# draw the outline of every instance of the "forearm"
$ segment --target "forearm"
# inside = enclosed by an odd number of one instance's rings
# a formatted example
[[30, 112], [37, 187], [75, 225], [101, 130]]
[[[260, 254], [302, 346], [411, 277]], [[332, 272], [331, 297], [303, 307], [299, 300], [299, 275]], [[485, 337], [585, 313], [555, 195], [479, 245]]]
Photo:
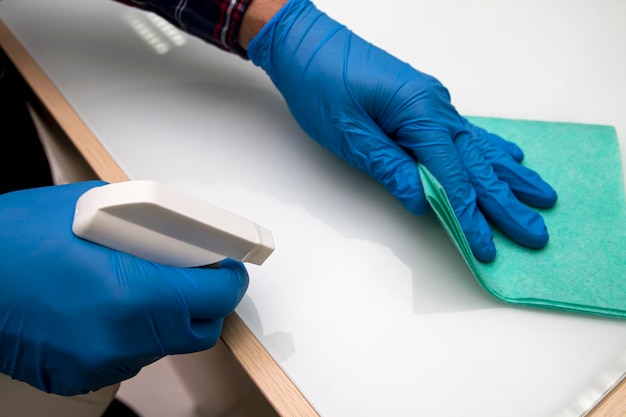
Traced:
[[247, 49], [248, 45], [253, 38], [274, 15], [286, 4], [288, 0], [252, 0], [243, 16], [242, 22], [238, 34], [238, 43], [243, 49]]
[[126, 5], [153, 12], [164, 18], [177, 27], [190, 34], [231, 53], [235, 53], [245, 58], [246, 53], [237, 40], [242, 24], [243, 18], [252, 0], [186, 0], [182, 2], [178, 0], [113, 0]]
[[251, 40], [276, 13], [286, 4], [289, 0], [188, 0], [182, 3], [178, 0], [113, 0], [119, 3], [154, 12], [166, 19], [183, 30], [229, 52], [236, 53], [245, 58], [247, 48]]

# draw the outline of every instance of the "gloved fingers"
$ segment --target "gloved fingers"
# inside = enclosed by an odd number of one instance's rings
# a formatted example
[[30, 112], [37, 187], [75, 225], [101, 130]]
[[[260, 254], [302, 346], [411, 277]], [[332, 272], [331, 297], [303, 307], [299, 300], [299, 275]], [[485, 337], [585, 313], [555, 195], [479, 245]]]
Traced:
[[342, 130], [343, 143], [350, 144], [341, 153], [346, 160], [367, 173], [381, 184], [395, 197], [399, 200], [404, 207], [412, 213], [419, 215], [425, 214], [431, 209], [426, 199], [415, 159], [384, 133], [373, 121], [365, 122], [365, 126], [355, 126], [355, 122], [351, 121], [352, 126], [344, 126]]
[[187, 352], [181, 351], [178, 353], [189, 353], [208, 349], [213, 347], [217, 342], [222, 330], [224, 319], [220, 318], [218, 319], [193, 319], [191, 322], [191, 328], [196, 340], [196, 342], [187, 346]]
[[[148, 365], [161, 358], [156, 358], [152, 360], [146, 361], [139, 366], [134, 364], [131, 366], [128, 365], [94, 370], [85, 370], [90, 374], [83, 376], [79, 376], [76, 380], [72, 381], [67, 379], [71, 376], [67, 372], [63, 374], [62, 379], [59, 383], [59, 385], [67, 383], [64, 388], [55, 387], [55, 394], [70, 396], [81, 394], [85, 394], [127, 380], [137, 375], [143, 367]], [[97, 373], [97, 378], [93, 377], [92, 373]], [[57, 392], [60, 388], [64, 393]]]
[[247, 271], [243, 263], [228, 259], [224, 259], [217, 268], [179, 268], [159, 266], [160, 272], [165, 275], [169, 284], [173, 286], [176, 295], [180, 297], [178, 301], [181, 307], [189, 311], [191, 320], [200, 319], [218, 319], [232, 313], [243, 297], [248, 286], [249, 278]]
[[[523, 157], [523, 151], [513, 143], [505, 140], [499, 136], [478, 128], [472, 134], [472, 140], [477, 146], [485, 158], [492, 166], [499, 179], [507, 183], [517, 198], [524, 203], [537, 207], [543, 208], [552, 207], [558, 198], [555, 190], [534, 171], [520, 164], [521, 160], [512, 155], [517, 152]], [[520, 151], [510, 151], [516, 149]]]
[[556, 191], [546, 182], [541, 177], [538, 173], [524, 166], [520, 165], [515, 161], [502, 158], [492, 162], [492, 165], [498, 177], [503, 181], [507, 183], [517, 198], [521, 201], [532, 206], [540, 208], [548, 208], [554, 206], [558, 197]]
[[[462, 161], [448, 133], [444, 131], [428, 130], [415, 131], [412, 149], [418, 161], [424, 165], [437, 179], [445, 190], [449, 200], [475, 257], [482, 261], [489, 262], [495, 258], [496, 252], [492, 237], [492, 233], [488, 223], [476, 204], [476, 194], [469, 179]], [[408, 143], [407, 137], [402, 142]]]
[[506, 140], [500, 136], [492, 133], [488, 132], [481, 128], [483, 132], [485, 138], [493, 145], [502, 151], [507, 155], [511, 157], [515, 162], [520, 163], [523, 161], [525, 155], [522, 149], [518, 145], [513, 142]]
[[491, 165], [485, 158], [482, 150], [470, 134], [462, 134], [455, 139], [455, 144], [462, 158], [469, 176], [477, 195], [477, 202], [482, 212], [504, 233], [519, 244], [533, 248], [542, 248], [547, 242], [549, 237], [544, 221], [540, 215], [520, 202], [515, 196], [507, 183], [499, 178]]
[[489, 142], [490, 144], [499, 149], [514, 159], [518, 163], [522, 162], [524, 158], [524, 152], [516, 143], [509, 141], [496, 134], [490, 132], [485, 129], [470, 122], [465, 118], [461, 116], [463, 122], [466, 129], [475, 137], [480, 137]]
[[[217, 342], [221, 333], [224, 319], [221, 317], [217, 319], [193, 319], [183, 325], [179, 324], [179, 329], [168, 329], [163, 333], [167, 335], [167, 338], [161, 341], [163, 348], [167, 354], [181, 354], [197, 352], [208, 349], [214, 346]], [[177, 325], [173, 321], [166, 324]]]

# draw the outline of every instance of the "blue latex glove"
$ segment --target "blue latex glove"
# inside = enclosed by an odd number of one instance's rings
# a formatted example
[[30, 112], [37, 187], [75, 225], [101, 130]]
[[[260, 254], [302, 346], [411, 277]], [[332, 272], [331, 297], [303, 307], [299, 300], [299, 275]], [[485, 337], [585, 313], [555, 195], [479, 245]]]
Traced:
[[225, 259], [217, 269], [179, 269], [150, 262], [77, 238], [71, 230], [75, 202], [86, 190], [105, 183], [93, 181], [63, 186], [45, 187], [0, 195], [0, 355], [0, 372], [45, 391], [63, 395], [85, 393], [132, 377], [143, 367], [166, 355], [199, 351], [212, 347], [218, 340], [224, 317], [232, 312], [243, 296], [248, 284], [248, 275], [242, 263]]
[[386, 187], [410, 212], [424, 214], [430, 208], [424, 196], [415, 160], [425, 165], [444, 187], [475, 256], [482, 261], [494, 260], [496, 252], [487, 218], [518, 243], [534, 248], [540, 248], [548, 242], [548, 232], [541, 216], [521, 202], [539, 207], [551, 207], [557, 199], [556, 192], [534, 172], [520, 165], [523, 155], [518, 147], [473, 125], [459, 115], [451, 103], [448, 91], [433, 77], [418, 71], [364, 40], [318, 10], [308, 0], [290, 0], [253, 39], [248, 48], [248, 55], [254, 63], [264, 69], [283, 96], [295, 118], [308, 135], [345, 160], [368, 173]]

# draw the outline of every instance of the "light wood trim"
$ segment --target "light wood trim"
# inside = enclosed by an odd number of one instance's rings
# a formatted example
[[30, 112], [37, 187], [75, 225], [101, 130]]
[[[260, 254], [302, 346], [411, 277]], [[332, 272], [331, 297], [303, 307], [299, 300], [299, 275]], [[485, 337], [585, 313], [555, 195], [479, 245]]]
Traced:
[[224, 328], [222, 332], [222, 338], [229, 349], [240, 362], [249, 375], [263, 375], [263, 380], [257, 383], [258, 387], [279, 414], [285, 416], [318, 417], [318, 414], [298, 389], [294, 386], [292, 382], [237, 314], [232, 314], [225, 319]]
[[600, 402], [588, 413], [584, 417], [622, 417], [626, 416], [626, 378], [623, 378], [608, 394], [604, 396]]
[[[15, 65], [41, 104], [64, 132], [95, 172], [100, 179], [109, 182], [127, 181], [129, 178], [106, 150], [58, 89], [0, 18], [0, 46]], [[293, 416], [314, 417], [319, 416], [315, 410], [236, 313], [232, 313], [225, 321], [221, 339], [275, 409], [279, 415], [287, 417]]]

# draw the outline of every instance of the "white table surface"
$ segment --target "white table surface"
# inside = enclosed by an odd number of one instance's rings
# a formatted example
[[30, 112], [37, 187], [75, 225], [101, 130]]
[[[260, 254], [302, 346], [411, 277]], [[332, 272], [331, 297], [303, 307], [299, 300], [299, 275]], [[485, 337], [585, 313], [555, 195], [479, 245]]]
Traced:
[[[250, 265], [251, 285], [237, 312], [321, 415], [330, 417], [361, 416], [574, 416], [592, 406], [626, 369], [626, 327], [623, 321], [514, 307], [500, 303], [483, 291], [433, 216], [412, 217], [375, 182], [328, 153], [301, 132], [265, 74], [250, 63], [187, 36], [170, 38], [153, 28], [152, 46], [131, 28], [155, 27], [147, 14], [104, 0], [1, 0], [0, 15], [131, 179], [154, 179], [255, 220], [274, 232], [277, 250], [262, 267]], [[513, 118], [607, 124], [616, 126], [625, 156], [626, 120], [626, 2], [619, 0], [582, 1], [392, 0], [385, 2], [319, 0], [318, 6], [369, 40], [443, 81], [461, 114]]]

